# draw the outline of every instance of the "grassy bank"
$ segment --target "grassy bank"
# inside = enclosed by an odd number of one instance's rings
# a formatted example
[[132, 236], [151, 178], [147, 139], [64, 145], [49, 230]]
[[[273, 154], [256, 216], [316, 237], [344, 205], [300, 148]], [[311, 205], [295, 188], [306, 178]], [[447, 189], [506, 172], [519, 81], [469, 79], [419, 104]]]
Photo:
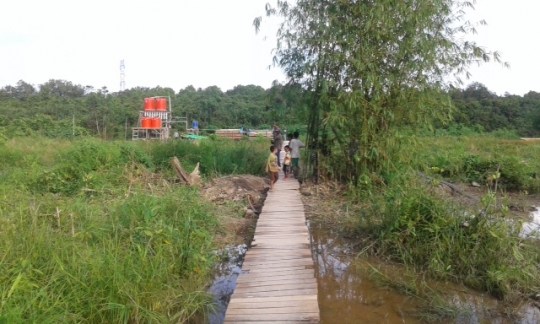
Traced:
[[197, 189], [175, 185], [175, 173], [170, 167], [170, 159], [176, 155], [189, 171], [200, 161], [203, 177], [237, 173], [262, 173], [267, 153], [266, 143], [249, 142], [205, 141], [197, 145], [186, 142], [159, 143], [103, 142], [90, 139], [71, 142], [31, 138], [15, 138], [0, 145], [0, 275], [0, 323], [166, 323], [189, 322], [211, 311], [212, 301], [205, 291], [213, 264], [214, 234], [221, 228], [214, 214], [215, 208], [201, 198]]
[[[411, 271], [426, 274], [433, 278], [460, 283], [509, 301], [527, 298], [536, 298], [540, 292], [540, 277], [539, 264], [540, 246], [537, 241], [520, 237], [520, 221], [513, 218], [503, 197], [510, 191], [524, 195], [538, 192], [540, 181], [535, 175], [540, 166], [537, 158], [540, 153], [540, 144], [521, 141], [503, 140], [488, 136], [455, 137], [449, 136], [407, 138], [381, 174], [363, 175], [359, 187], [346, 189], [343, 193], [344, 198], [337, 198], [339, 212], [333, 216], [344, 234], [359, 243], [360, 248], [365, 252], [405, 264]], [[477, 202], [462, 205], [463, 200], [444, 191], [439, 185], [440, 180], [469, 183], [473, 181], [478, 182], [484, 189], [484, 193]], [[418, 172], [423, 172], [437, 179], [431, 183], [418, 176]]]

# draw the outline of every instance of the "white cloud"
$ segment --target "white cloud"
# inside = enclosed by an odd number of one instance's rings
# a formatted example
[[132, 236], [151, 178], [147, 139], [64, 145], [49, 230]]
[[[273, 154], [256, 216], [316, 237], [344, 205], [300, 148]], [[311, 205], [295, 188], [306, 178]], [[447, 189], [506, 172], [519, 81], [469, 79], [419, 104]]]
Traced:
[[285, 80], [278, 68], [268, 72], [266, 66], [271, 63], [271, 47], [276, 41], [262, 42], [262, 35], [256, 35], [251, 24], [255, 17], [263, 14], [266, 1], [258, 0], [209, 0], [189, 1], [167, 0], [143, 1], [113, 1], [97, 0], [90, 2], [67, 0], [48, 1], [40, 0], [28, 0], [9, 3], [7, 11], [20, 14], [6, 15], [7, 19], [0, 20], [0, 86], [16, 83], [20, 79], [36, 84], [45, 82], [49, 79], [63, 79], [84, 85], [106, 86], [112, 91], [118, 91], [120, 78], [119, 65], [121, 59], [125, 59], [127, 87], [144, 86], [148, 87], [161, 86], [177, 90], [191, 84], [198, 88], [216, 85], [226, 90], [240, 84], [257, 84], [268, 88], [274, 79]]
[[[190, 84], [196, 87], [219, 86], [225, 91], [239, 84], [256, 84], [268, 88], [274, 79], [285, 80], [279, 69], [266, 69], [272, 62], [271, 50], [275, 44], [276, 21], [263, 21], [262, 32], [256, 36], [252, 24], [253, 19], [264, 14], [264, 6], [269, 0], [157, 0], [150, 1], [131, 0], [18, 0], [2, 4], [4, 14], [0, 20], [0, 86], [14, 84], [21, 79], [37, 85], [51, 79], [63, 79], [84, 85], [106, 86], [112, 91], [118, 91], [120, 78], [119, 65], [121, 59], [125, 59], [127, 87], [143, 86], [148, 87], [171, 87], [176, 91]], [[478, 81], [500, 94], [506, 92], [522, 94], [532, 90], [540, 91], [537, 79], [540, 74], [540, 65], [534, 61], [540, 47], [535, 40], [540, 24], [536, 18], [540, 8], [540, 2], [536, 0], [516, 0], [510, 4], [504, 0], [478, 0], [475, 12], [469, 16], [473, 19], [485, 18], [489, 26], [479, 28], [479, 34], [473, 38], [486, 48], [502, 51], [503, 59], [511, 64], [511, 69], [502, 69], [499, 65], [492, 63], [470, 69], [474, 76], [467, 82]], [[270, 37], [266, 42], [262, 40], [264, 36]]]

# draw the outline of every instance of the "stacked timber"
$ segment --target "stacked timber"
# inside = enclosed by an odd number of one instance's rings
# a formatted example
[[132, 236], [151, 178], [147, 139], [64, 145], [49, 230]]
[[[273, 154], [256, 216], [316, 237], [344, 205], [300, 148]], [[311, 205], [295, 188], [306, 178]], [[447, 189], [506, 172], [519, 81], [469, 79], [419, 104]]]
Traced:
[[248, 134], [244, 135], [239, 129], [220, 129], [215, 131], [215, 134], [220, 137], [227, 138], [234, 140], [238, 140], [242, 139], [242, 137], [247, 135], [251, 138], [255, 138], [261, 136], [261, 135], [266, 138], [272, 138], [272, 131], [268, 130], [250, 130]]
[[220, 137], [227, 138], [234, 140], [240, 140], [243, 136], [239, 129], [220, 129], [215, 131], [215, 134]]

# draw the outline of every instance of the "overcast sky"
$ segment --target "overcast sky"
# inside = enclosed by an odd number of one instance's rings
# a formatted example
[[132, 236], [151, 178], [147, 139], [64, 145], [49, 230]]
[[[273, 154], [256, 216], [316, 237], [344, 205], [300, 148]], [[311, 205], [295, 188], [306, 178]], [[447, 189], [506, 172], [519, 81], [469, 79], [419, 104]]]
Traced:
[[[0, 20], [0, 86], [14, 85], [19, 79], [37, 85], [52, 79], [60, 79], [98, 88], [105, 86], [112, 92], [119, 91], [120, 77], [119, 66], [121, 58], [125, 60], [125, 75], [126, 87], [170, 87], [177, 91], [189, 85], [204, 88], [215, 84], [225, 91], [237, 85], [256, 84], [268, 89], [273, 80], [285, 81], [279, 69], [267, 69], [272, 57], [271, 50], [275, 44], [275, 32], [276, 22], [264, 23], [262, 32], [256, 36], [251, 23], [255, 17], [264, 14], [264, 5], [269, 0], [124, 0], [18, 0], [4, 2], [1, 7], [4, 14]], [[540, 92], [540, 64], [536, 58], [539, 47], [535, 35], [540, 29], [540, 19], [535, 19], [540, 11], [540, 0], [478, 0], [475, 13], [470, 17], [475, 20], [482, 18], [488, 22], [488, 26], [479, 28], [479, 35], [474, 38], [489, 49], [499, 50], [512, 67], [506, 70], [494, 63], [472, 69], [473, 78], [465, 82], [479, 81], [498, 94], [508, 93], [521, 95], [531, 90]], [[264, 35], [270, 37], [263, 42]]]

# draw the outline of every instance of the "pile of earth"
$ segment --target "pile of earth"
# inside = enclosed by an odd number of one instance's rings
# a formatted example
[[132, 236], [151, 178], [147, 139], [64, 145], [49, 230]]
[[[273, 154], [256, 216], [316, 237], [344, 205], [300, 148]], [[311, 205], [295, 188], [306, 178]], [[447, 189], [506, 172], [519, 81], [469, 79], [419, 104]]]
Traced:
[[245, 201], [249, 206], [250, 202], [256, 209], [260, 209], [269, 188], [266, 179], [250, 175], [238, 175], [234, 176], [230, 176], [213, 179], [210, 183], [206, 184], [203, 189], [203, 194], [206, 199], [216, 204], [223, 204], [227, 202], [240, 202]]
[[214, 179], [210, 182], [204, 185], [202, 192], [203, 197], [217, 206], [217, 212], [223, 227], [222, 235], [217, 239], [224, 244], [249, 244], [253, 236], [253, 232], [257, 219], [265, 200], [269, 185], [266, 179], [250, 175], [233, 175]]

